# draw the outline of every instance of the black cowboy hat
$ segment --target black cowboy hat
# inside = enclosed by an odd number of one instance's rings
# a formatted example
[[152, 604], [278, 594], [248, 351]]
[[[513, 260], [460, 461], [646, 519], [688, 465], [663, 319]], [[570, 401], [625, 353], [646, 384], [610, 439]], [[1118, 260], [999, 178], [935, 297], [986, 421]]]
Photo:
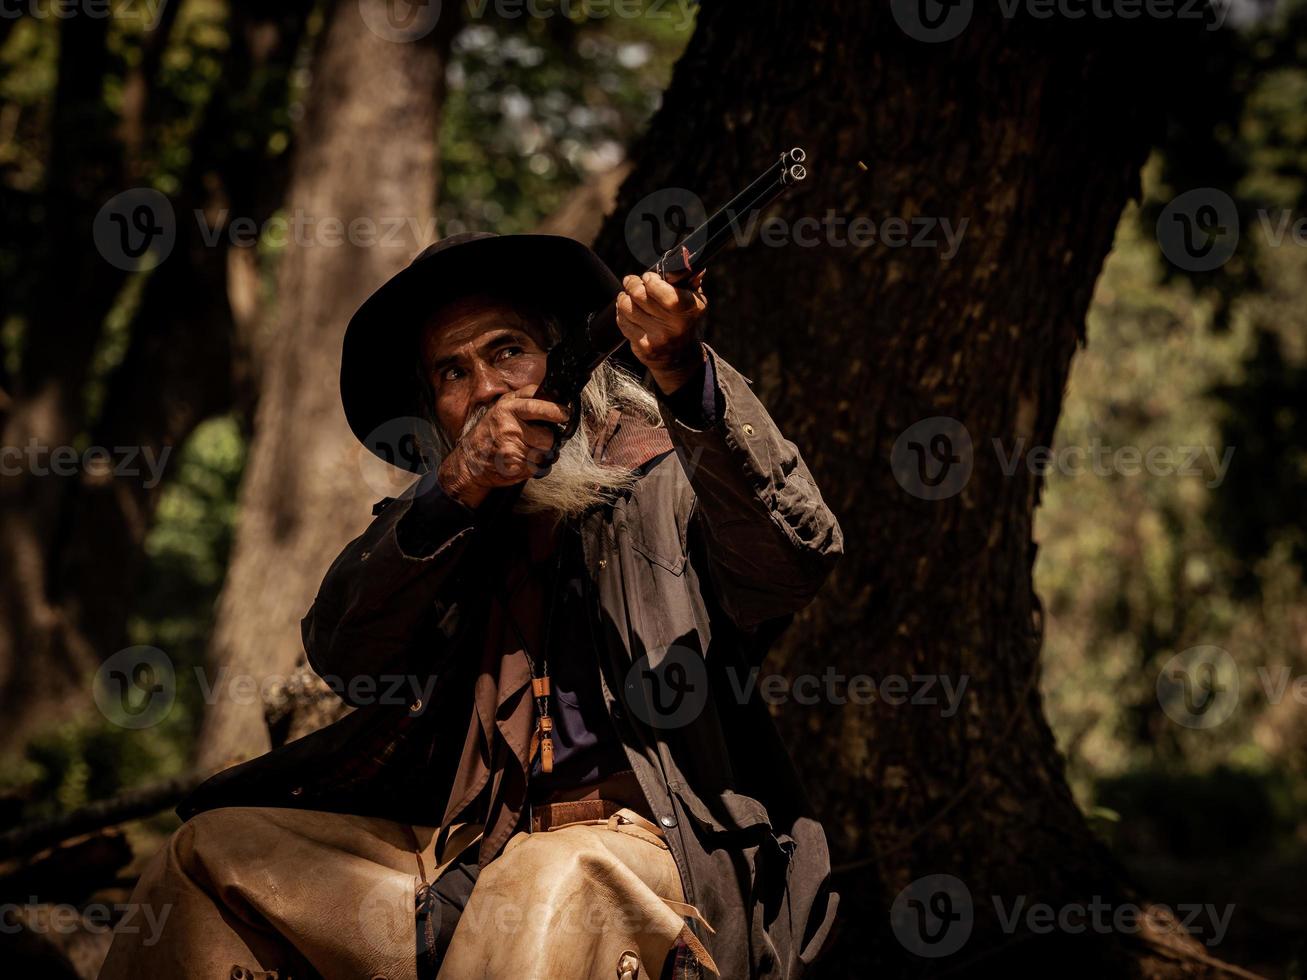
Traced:
[[484, 293], [525, 302], [543, 314], [556, 316], [565, 326], [584, 320], [585, 316], [607, 304], [621, 289], [619, 280], [592, 250], [574, 239], [549, 235], [497, 235], [489, 233], [469, 233], [450, 236], [425, 248], [407, 267], [391, 278], [363, 303], [348, 323], [343, 342], [340, 387], [345, 416], [355, 436], [380, 458], [415, 472], [423, 467], [417, 453], [393, 451], [396, 437], [405, 420], [422, 417], [417, 374], [420, 329], [438, 309], [464, 296]]

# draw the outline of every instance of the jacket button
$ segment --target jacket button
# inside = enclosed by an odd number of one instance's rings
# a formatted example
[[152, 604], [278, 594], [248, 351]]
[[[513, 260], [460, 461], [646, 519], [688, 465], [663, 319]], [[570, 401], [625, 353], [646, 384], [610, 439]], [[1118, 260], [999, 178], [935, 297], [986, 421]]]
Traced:
[[745, 423], [742, 427], [745, 434], [748, 435], [754, 435], [754, 427], [749, 423]]
[[599, 569], [606, 568], [608, 561], [606, 558], [601, 558], [598, 562]]
[[370, 556], [370, 551], [366, 550], [361, 553], [360, 560], [366, 561]]
[[676, 826], [676, 820], [674, 816], [670, 815], [665, 815], [659, 818], [659, 823], [664, 827], [669, 829]]

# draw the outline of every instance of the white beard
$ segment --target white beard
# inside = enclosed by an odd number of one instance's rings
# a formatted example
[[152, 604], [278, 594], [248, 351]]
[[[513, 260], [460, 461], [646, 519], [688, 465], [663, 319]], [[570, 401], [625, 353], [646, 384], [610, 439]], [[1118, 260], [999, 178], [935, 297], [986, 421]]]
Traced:
[[[595, 373], [582, 391], [582, 419], [577, 431], [563, 446], [557, 459], [546, 476], [528, 479], [513, 510], [519, 513], [551, 513], [559, 520], [575, 517], [635, 484], [637, 477], [627, 468], [599, 462], [593, 458], [591, 447], [604, 427], [612, 408], [634, 416], [649, 425], [662, 424], [656, 397], [627, 371], [606, 362]], [[483, 406], [469, 415], [461, 434], [466, 434], [485, 414], [490, 406]], [[451, 446], [441, 446], [446, 453]]]

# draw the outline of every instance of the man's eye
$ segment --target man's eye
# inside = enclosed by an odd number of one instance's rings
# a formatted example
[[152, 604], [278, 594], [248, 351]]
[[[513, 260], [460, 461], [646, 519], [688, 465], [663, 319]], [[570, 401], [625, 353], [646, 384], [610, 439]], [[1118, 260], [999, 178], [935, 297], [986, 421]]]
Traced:
[[502, 360], [506, 357], [515, 356], [524, 352], [523, 348], [519, 346], [504, 347], [499, 353], [498, 359]]
[[451, 381], [456, 380], [462, 376], [462, 370], [454, 365], [443, 370], [440, 375], [441, 381]]

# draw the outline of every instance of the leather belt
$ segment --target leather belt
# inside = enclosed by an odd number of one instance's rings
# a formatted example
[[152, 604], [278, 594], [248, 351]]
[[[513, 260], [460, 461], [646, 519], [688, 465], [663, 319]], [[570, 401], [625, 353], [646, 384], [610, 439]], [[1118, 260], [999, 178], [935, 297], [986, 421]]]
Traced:
[[598, 799], [569, 802], [537, 804], [531, 808], [530, 829], [532, 833], [556, 829], [576, 822], [605, 820], [622, 809], [627, 809], [624, 804], [611, 800]]
[[530, 806], [529, 828], [531, 832], [554, 829], [573, 823], [585, 821], [606, 820], [622, 809], [630, 810], [648, 820], [653, 817], [633, 772], [628, 770], [612, 774], [601, 782], [582, 788], [560, 791], [553, 794], [545, 801]]

